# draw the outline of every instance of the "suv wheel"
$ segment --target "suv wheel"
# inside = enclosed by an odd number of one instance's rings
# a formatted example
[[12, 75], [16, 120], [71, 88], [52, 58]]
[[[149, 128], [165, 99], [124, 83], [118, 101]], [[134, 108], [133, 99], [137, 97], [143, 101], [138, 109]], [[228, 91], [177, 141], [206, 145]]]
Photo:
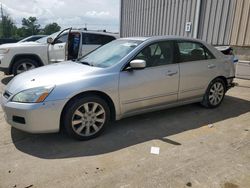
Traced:
[[74, 100], [69, 103], [66, 107], [66, 109], [63, 115], [63, 125], [68, 135], [76, 139], [81, 140], [86, 140], [97, 137], [99, 135], [103, 132], [110, 119], [110, 110], [107, 104], [104, 100], [97, 96], [86, 96], [86, 97], [79, 99]]
[[217, 78], [210, 83], [201, 103], [204, 106], [208, 108], [214, 108], [219, 106], [223, 100], [224, 96], [225, 96], [226, 88], [225, 84], [223, 80], [219, 78]]
[[26, 58], [28, 59], [21, 59], [14, 63], [12, 70], [12, 72], [15, 76], [16, 75], [26, 71], [33, 69], [39, 66], [39, 64], [34, 60], [30, 59]]

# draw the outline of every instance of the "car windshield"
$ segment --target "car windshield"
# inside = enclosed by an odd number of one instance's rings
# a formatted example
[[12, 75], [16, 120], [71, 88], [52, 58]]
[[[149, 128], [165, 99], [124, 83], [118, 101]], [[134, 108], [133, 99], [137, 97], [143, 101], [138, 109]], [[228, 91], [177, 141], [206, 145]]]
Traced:
[[19, 43], [24, 42], [30, 39], [31, 38], [33, 37], [32, 36], [28, 37], [27, 37], [17, 42]]
[[54, 33], [48, 36], [41, 38], [38, 40], [36, 40], [36, 42], [43, 43], [47, 43], [47, 38], [51, 37], [53, 39], [58, 35], [60, 31], [55, 33]]
[[115, 40], [101, 47], [89, 54], [81, 58], [78, 62], [89, 65], [99, 67], [106, 68], [104, 67], [109, 67], [117, 63], [129, 53], [143, 41], [133, 40]]
[[34, 36], [30, 36], [19, 41], [18, 42], [18, 43], [25, 42], [33, 42], [38, 40], [44, 37], [46, 37], [46, 35], [32, 35]]

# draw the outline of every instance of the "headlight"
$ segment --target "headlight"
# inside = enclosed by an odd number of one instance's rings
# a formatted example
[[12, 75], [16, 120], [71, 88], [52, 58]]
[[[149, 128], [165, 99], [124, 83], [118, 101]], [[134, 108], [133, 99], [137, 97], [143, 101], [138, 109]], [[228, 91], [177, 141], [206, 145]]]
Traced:
[[1, 48], [0, 50], [0, 54], [5, 54], [9, 52], [9, 49], [5, 48]]
[[53, 90], [54, 86], [49, 86], [45, 87], [39, 87], [22, 91], [16, 94], [16, 95], [10, 100], [14, 102], [31, 103], [36, 103], [43, 102], [45, 99], [50, 93]]

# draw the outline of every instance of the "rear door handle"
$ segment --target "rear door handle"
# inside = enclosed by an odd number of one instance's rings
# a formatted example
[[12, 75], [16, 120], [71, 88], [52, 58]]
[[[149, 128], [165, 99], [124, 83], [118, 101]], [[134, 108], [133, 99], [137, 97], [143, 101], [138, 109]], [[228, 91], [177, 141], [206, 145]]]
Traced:
[[177, 71], [167, 71], [166, 74], [166, 76], [172, 76], [178, 73]]
[[211, 69], [216, 67], [217, 66], [213, 64], [209, 64], [208, 67], [209, 68]]

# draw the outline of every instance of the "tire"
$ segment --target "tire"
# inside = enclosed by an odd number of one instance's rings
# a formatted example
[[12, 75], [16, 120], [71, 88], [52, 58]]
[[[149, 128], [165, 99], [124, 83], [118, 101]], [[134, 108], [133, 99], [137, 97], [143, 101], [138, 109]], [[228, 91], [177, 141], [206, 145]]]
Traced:
[[12, 71], [13, 74], [16, 75], [17, 75], [23, 72], [36, 68], [39, 66], [38, 62], [32, 59], [26, 58], [22, 59], [21, 59], [17, 61], [13, 64]]
[[211, 82], [208, 87], [201, 103], [204, 107], [209, 108], [215, 108], [219, 106], [223, 100], [226, 92], [226, 88], [225, 83], [222, 79], [218, 78], [217, 78]]
[[105, 129], [110, 119], [110, 111], [109, 107], [105, 101], [98, 96], [92, 95], [90, 96], [86, 96], [82, 98], [77, 98], [71, 101], [65, 108], [62, 119], [62, 123], [63, 127], [68, 135], [73, 138], [79, 140], [88, 140], [96, 137], [100, 135]]

